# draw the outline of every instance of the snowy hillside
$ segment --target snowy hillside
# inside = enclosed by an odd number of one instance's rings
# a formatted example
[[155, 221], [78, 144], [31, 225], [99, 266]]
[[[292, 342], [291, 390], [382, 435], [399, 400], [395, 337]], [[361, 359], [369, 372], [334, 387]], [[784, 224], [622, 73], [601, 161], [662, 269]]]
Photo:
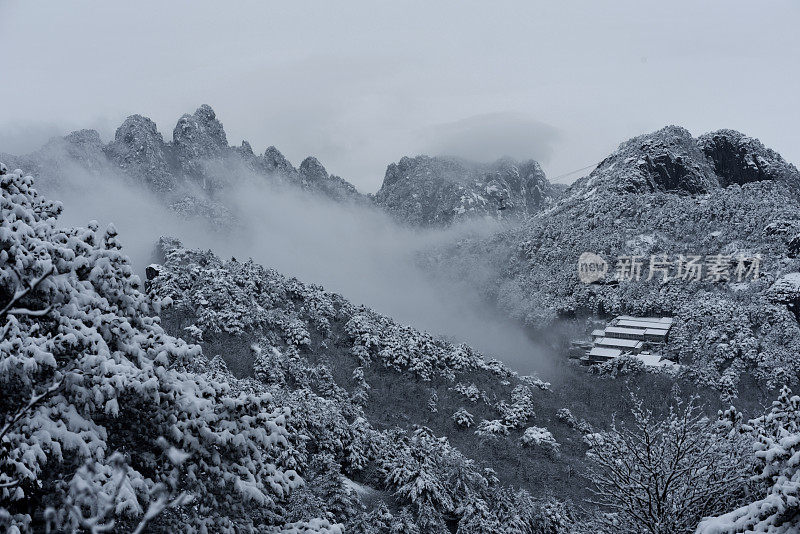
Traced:
[[[797, 194], [800, 172], [756, 140], [725, 130], [694, 139], [682, 128], [671, 127], [625, 142], [587, 177], [572, 185], [558, 204], [533, 216], [521, 226], [486, 240], [466, 240], [431, 257], [431, 268], [438, 264], [447, 275], [472, 280], [503, 312], [538, 329], [558, 321], [619, 314], [676, 316], [677, 323], [667, 348], [699, 382], [716, 386], [727, 395], [735, 395], [741, 377], [748, 374], [773, 387], [797, 381], [800, 332], [792, 297], [777, 298], [769, 289], [776, 280], [800, 271], [797, 255], [800, 232], [800, 205]], [[666, 282], [661, 273], [648, 277], [649, 259], [655, 255], [673, 262], [678, 258], [701, 255], [705, 261], [720, 254], [726, 276], [715, 280], [704, 275], [698, 280], [679, 279], [674, 264]], [[577, 259], [584, 252], [594, 252], [607, 260], [610, 270], [604, 281], [584, 285], [577, 276]], [[639, 281], [616, 281], [614, 269], [618, 258], [637, 256], [643, 264]], [[739, 257], [752, 258], [761, 255], [759, 276], [737, 277]]]
[[[323, 291], [248, 262], [222, 262], [208, 252], [188, 251], [173, 241], [161, 240], [164, 264], [148, 268], [148, 295], [142, 292], [113, 227], [58, 228], [59, 204], [40, 197], [29, 178], [2, 167], [2, 196], [0, 316], [4, 324], [0, 341], [0, 380], [4, 393], [0, 405], [5, 416], [0, 457], [0, 524], [12, 532], [52, 529], [91, 531], [102, 524], [115, 531], [278, 532], [398, 532], [446, 532], [448, 523], [477, 532], [497, 531], [501, 524], [520, 533], [543, 527], [563, 530], [569, 522], [562, 503], [534, 499], [529, 492], [504, 486], [488, 466], [469, 458], [426, 426], [403, 424], [374, 412], [395, 383], [414, 404], [416, 417], [441, 410], [440, 423], [477, 440], [519, 440], [533, 414], [533, 402], [547, 385], [535, 379], [520, 379], [497, 362], [487, 362], [470, 348], [435, 339]], [[188, 343], [163, 331], [161, 324], [196, 343]], [[474, 385], [486, 381], [491, 397]], [[430, 412], [416, 411], [422, 400]]]
[[[159, 263], [147, 267], [146, 293], [124, 254], [115, 227], [59, 228], [57, 220], [63, 206], [39, 196], [30, 178], [1, 166], [2, 216], [0, 227], [0, 379], [4, 424], [0, 431], [0, 525], [10, 532], [70, 531], [165, 532], [398, 533], [514, 533], [635, 532], [658, 523], [672, 532], [699, 524], [702, 532], [738, 532], [741, 525], [771, 526], [789, 533], [794, 527], [798, 398], [785, 388], [770, 412], [747, 423], [734, 407], [709, 420], [691, 403], [657, 417], [638, 400], [624, 402], [631, 387], [645, 385], [652, 395], [645, 401], [663, 411], [663, 398], [691, 386], [680, 378], [623, 372], [601, 390], [607, 410], [597, 411], [589, 375], [556, 389], [536, 378], [520, 376], [469, 348], [408, 327], [339, 296], [247, 261], [219, 260], [211, 251], [185, 250], [178, 241], [163, 237], [158, 244]], [[628, 492], [608, 491], [651, 469], [674, 473], [674, 485], [649, 489], [650, 498], [680, 511], [642, 520], [635, 510], [610, 514], [602, 510], [624, 505], [649, 506], [638, 491], [652, 481], [635, 480]], [[783, 276], [768, 293], [778, 314], [796, 285], [794, 276]], [[629, 429], [654, 433], [659, 455], [642, 457]], [[731, 195], [750, 190], [751, 185], [730, 188]], [[586, 504], [593, 494], [604, 509]], [[778, 355], [769, 365], [790, 365]], [[756, 183], [765, 199], [770, 186]], [[775, 231], [774, 248], [786, 237]]]

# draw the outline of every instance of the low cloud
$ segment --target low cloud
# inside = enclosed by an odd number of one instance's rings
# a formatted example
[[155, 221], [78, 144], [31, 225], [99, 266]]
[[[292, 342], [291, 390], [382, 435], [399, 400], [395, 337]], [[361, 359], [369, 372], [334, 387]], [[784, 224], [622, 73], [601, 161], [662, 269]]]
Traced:
[[549, 369], [547, 351], [535, 343], [522, 328], [499, 314], [482, 300], [479, 288], [470, 286], [453, 277], [432, 278], [418, 263], [418, 255], [439, 244], [450, 243], [467, 235], [487, 234], [501, 229], [489, 223], [423, 231], [402, 227], [377, 209], [341, 204], [291, 189], [273, 187], [245, 170], [230, 169], [227, 173], [231, 186], [222, 200], [235, 213], [238, 223], [232, 230], [217, 231], [183, 219], [165, 206], [164, 202], [135, 182], [113, 170], [91, 173], [66, 163], [60, 166], [58, 180], [38, 180], [38, 187], [50, 198], [61, 200], [65, 207], [62, 224], [85, 226], [92, 218], [102, 225], [115, 223], [124, 247], [140, 276], [152, 261], [155, 242], [162, 234], [177, 237], [188, 247], [210, 249], [222, 258], [253, 259], [257, 262], [308, 283], [322, 284], [327, 290], [340, 293], [353, 302], [366, 305], [403, 323], [473, 345], [489, 357], [497, 357], [522, 373], [537, 373], [546, 377]]
[[555, 146], [560, 139], [560, 131], [554, 127], [521, 113], [506, 112], [477, 115], [452, 122], [439, 124], [429, 128], [422, 133], [425, 140], [424, 152], [436, 155], [452, 155], [478, 161], [492, 161], [503, 156], [510, 156], [520, 160], [532, 158], [540, 162], [548, 162], [553, 154]]

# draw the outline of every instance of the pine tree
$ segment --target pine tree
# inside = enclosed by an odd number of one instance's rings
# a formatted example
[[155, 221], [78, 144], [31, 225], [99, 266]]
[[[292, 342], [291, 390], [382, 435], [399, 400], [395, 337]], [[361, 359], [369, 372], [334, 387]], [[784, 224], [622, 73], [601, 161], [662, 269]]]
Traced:
[[767, 414], [748, 423], [754, 429], [756, 440], [754, 445], [757, 473], [754, 478], [761, 486], [759, 499], [723, 515], [705, 520], [698, 526], [698, 534], [730, 534], [744, 532], [768, 532], [774, 534], [787, 534], [800, 531], [800, 435], [800, 396], [795, 395], [785, 386]]

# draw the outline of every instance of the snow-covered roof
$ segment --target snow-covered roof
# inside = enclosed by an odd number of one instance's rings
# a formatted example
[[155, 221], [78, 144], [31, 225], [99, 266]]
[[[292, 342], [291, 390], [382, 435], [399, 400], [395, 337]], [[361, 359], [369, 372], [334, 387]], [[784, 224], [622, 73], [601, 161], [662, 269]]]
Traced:
[[642, 353], [633, 356], [643, 362], [645, 365], [653, 367], [660, 367], [677, 366], [676, 363], [664, 358], [657, 354], [646, 353]]
[[593, 347], [588, 354], [588, 356], [596, 356], [612, 358], [620, 356], [622, 353], [622, 351], [618, 349], [598, 347]]
[[604, 337], [594, 342], [596, 345], [600, 345], [604, 346], [615, 347], [631, 348], [635, 349], [639, 348], [643, 345], [642, 341], [631, 339], [625, 339]]
[[644, 336], [646, 329], [642, 328], [630, 328], [615, 326], [610, 326], [605, 329], [606, 335], [612, 334], [625, 335], [635, 335]]
[[647, 322], [656, 322], [672, 324], [675, 320], [671, 317], [640, 317], [625, 315], [620, 315], [615, 319], [622, 320], [631, 320]]
[[617, 323], [618, 326], [625, 327], [639, 328], [668, 329], [671, 324], [658, 321], [647, 321], [639, 319], [620, 319]]
[[668, 331], [669, 330], [653, 328], [649, 328], [645, 330], [645, 335], [654, 336], [659, 336], [664, 337], [667, 335]]

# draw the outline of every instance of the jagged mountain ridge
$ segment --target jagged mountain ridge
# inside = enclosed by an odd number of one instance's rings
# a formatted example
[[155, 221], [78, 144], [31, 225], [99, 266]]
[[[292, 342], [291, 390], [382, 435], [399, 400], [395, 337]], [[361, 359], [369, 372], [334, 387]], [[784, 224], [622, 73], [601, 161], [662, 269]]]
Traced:
[[166, 142], [153, 120], [141, 115], [131, 115], [117, 128], [113, 140], [105, 145], [96, 130], [80, 130], [52, 140], [35, 152], [21, 156], [2, 154], [3, 160], [14, 168], [26, 168], [46, 187], [48, 180], [57, 183], [65, 164], [77, 164], [79, 168], [101, 175], [105, 172], [121, 171], [132, 180], [163, 196], [174, 210], [186, 216], [199, 215], [222, 225], [234, 217], [217, 195], [231, 183], [236, 169], [243, 168], [275, 184], [295, 187], [341, 202], [354, 202], [364, 205], [376, 205], [402, 223], [420, 227], [443, 226], [471, 218], [518, 219], [549, 206], [559, 195], [558, 189], [548, 182], [539, 164], [532, 160], [520, 162], [505, 158], [486, 164], [449, 157], [406, 157], [388, 166], [382, 186], [375, 196], [362, 194], [347, 180], [329, 173], [317, 158], [310, 156], [295, 168], [276, 147], [270, 146], [260, 155], [254, 152], [250, 143], [243, 140], [240, 146], [230, 146], [223, 126], [211, 107], [203, 104], [192, 114], [183, 114], [172, 131], [172, 140]]
[[46, 178], [57, 177], [65, 160], [91, 172], [120, 170], [133, 180], [164, 196], [179, 213], [188, 206], [202, 206], [210, 218], [216, 212], [224, 213], [226, 209], [215, 202], [216, 194], [230, 183], [232, 171], [243, 167], [273, 183], [293, 186], [340, 201], [367, 202], [367, 197], [358, 192], [354, 186], [338, 176], [330, 175], [316, 158], [308, 157], [297, 169], [272, 145], [262, 155], [256, 155], [247, 140], [237, 147], [229, 146], [224, 127], [210, 106], [202, 105], [192, 114], [184, 114], [174, 127], [171, 141], [165, 141], [153, 120], [141, 115], [131, 115], [117, 128], [113, 141], [104, 144], [96, 130], [80, 130], [52, 140], [34, 153], [19, 157], [3, 154], [4, 161], [15, 167], [30, 168], [34, 176]]

